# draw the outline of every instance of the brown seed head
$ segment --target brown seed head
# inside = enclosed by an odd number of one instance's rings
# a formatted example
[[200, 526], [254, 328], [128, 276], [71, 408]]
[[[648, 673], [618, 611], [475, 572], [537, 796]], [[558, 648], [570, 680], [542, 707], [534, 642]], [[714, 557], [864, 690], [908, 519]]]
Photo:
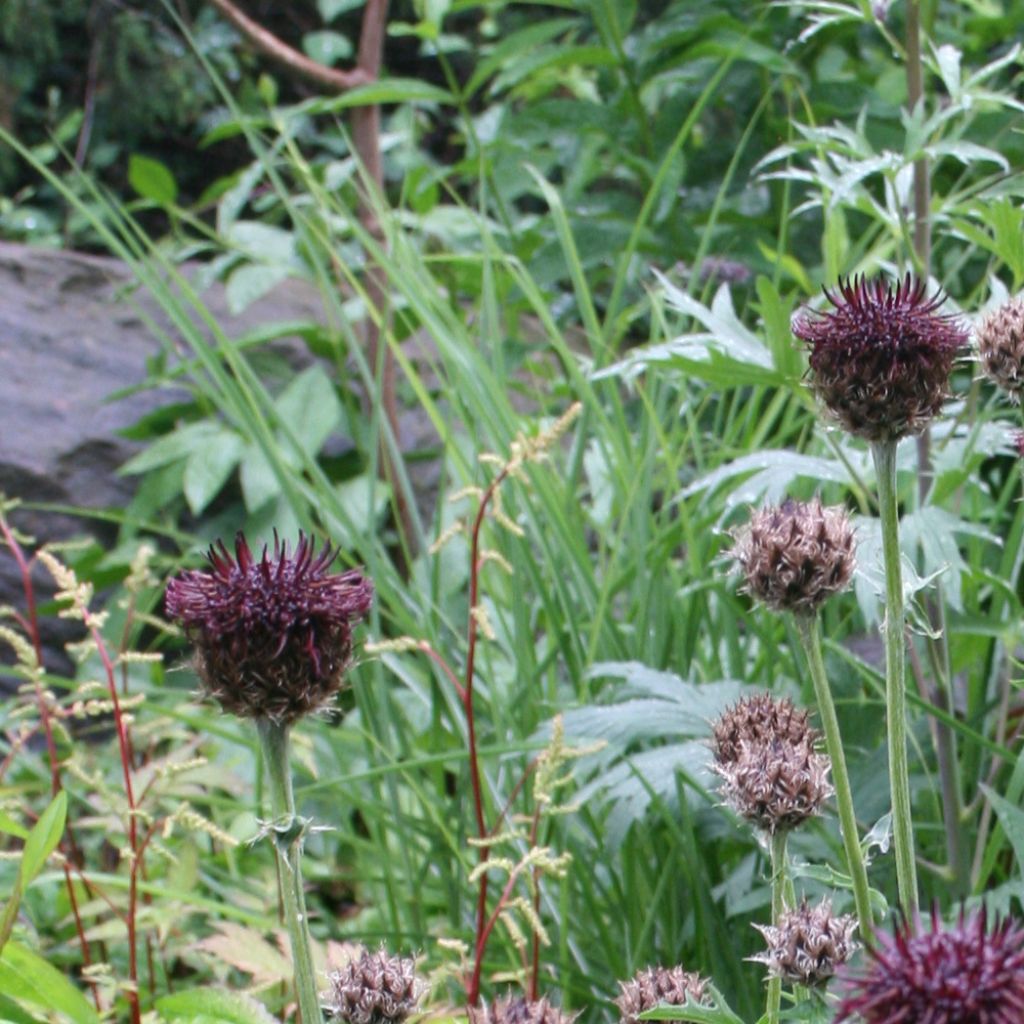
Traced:
[[638, 1024], [638, 1015], [660, 1004], [683, 1006], [689, 999], [698, 1003], [704, 1001], [707, 982], [696, 973], [685, 971], [680, 965], [670, 968], [654, 967], [641, 970], [629, 981], [620, 983], [621, 995], [615, 1000], [620, 1012], [622, 1024]]
[[733, 555], [743, 571], [747, 592], [774, 610], [812, 613], [830, 596], [844, 589], [849, 583], [855, 564], [855, 538], [853, 528], [844, 509], [837, 506], [824, 506], [816, 499], [810, 502], [787, 500], [780, 506], [767, 506], [754, 512], [748, 524], [737, 532]]
[[168, 583], [165, 602], [168, 617], [181, 623], [196, 647], [197, 669], [206, 694], [216, 699], [225, 711], [242, 717], [270, 719], [288, 724], [324, 705], [340, 688], [352, 653], [352, 625], [367, 615], [374, 594], [371, 582], [355, 569], [338, 575], [328, 570], [337, 552], [328, 545], [315, 555], [313, 541], [301, 535], [293, 552], [275, 537], [272, 554], [264, 547], [261, 559], [255, 559], [242, 533], [237, 534], [233, 558], [222, 542], [209, 550], [209, 571], [187, 571]]
[[741, 815], [769, 833], [793, 828], [817, 812], [833, 791], [828, 779], [831, 764], [828, 757], [814, 750], [820, 734], [810, 726], [806, 711], [799, 710], [787, 699], [777, 699], [767, 694], [757, 694], [741, 700], [722, 714], [712, 725], [713, 771], [722, 778], [721, 791], [726, 803]]
[[401, 1024], [415, 1009], [421, 993], [415, 973], [415, 965], [413, 959], [391, 956], [382, 950], [375, 953], [365, 952], [329, 976], [331, 988], [328, 1000], [334, 1019], [349, 1024]]
[[861, 975], [847, 975], [848, 990], [839, 1007], [836, 1023], [855, 1020], [870, 1024], [1020, 1024], [1024, 1019], [1024, 926], [1008, 918], [998, 922], [989, 932], [984, 909], [968, 917], [961, 913], [958, 923], [946, 930], [933, 909], [930, 930], [925, 930], [920, 920], [902, 922], [892, 937], [879, 932], [877, 946], [867, 950], [871, 961]]
[[940, 410], [948, 392], [949, 378], [956, 355], [967, 342], [967, 331], [955, 316], [937, 313], [945, 298], [940, 294], [927, 299], [926, 284], [907, 275], [896, 287], [882, 279], [855, 278], [839, 282], [835, 291], [824, 290], [833, 310], [802, 312], [793, 322], [793, 333], [812, 348], [809, 359], [811, 384], [824, 405], [846, 430], [871, 442], [887, 442], [920, 432]]
[[724, 712], [712, 726], [713, 736], [712, 747], [715, 759], [721, 766], [737, 763], [744, 745], [755, 746], [775, 740], [794, 745], [814, 745], [821, 734], [810, 725], [808, 711], [798, 708], [787, 698], [776, 698], [766, 692], [743, 698]]
[[726, 803], [741, 816], [770, 834], [795, 828], [817, 813], [834, 790], [828, 780], [831, 764], [828, 755], [816, 753], [807, 743], [793, 744], [778, 740], [762, 744], [742, 744], [739, 757], [732, 765], [712, 765], [712, 770], [722, 778], [721, 791]]
[[1024, 392], [1024, 299], [1016, 298], [994, 309], [982, 319], [976, 330], [978, 348], [983, 369], [996, 385], [1005, 391], [1012, 402], [1018, 405]]
[[794, 910], [783, 913], [776, 925], [766, 926], [755, 925], [765, 938], [768, 951], [750, 958], [767, 965], [772, 976], [780, 977], [789, 984], [810, 987], [822, 985], [834, 974], [838, 966], [846, 962], [857, 947], [851, 936], [858, 925], [854, 916], [834, 914], [830, 903], [825, 901], [811, 908], [805, 901]]
[[555, 1007], [545, 998], [533, 1001], [525, 998], [509, 996], [503, 999], [499, 998], [490, 1003], [467, 1007], [469, 1024], [572, 1024], [579, 1014], [567, 1014]]

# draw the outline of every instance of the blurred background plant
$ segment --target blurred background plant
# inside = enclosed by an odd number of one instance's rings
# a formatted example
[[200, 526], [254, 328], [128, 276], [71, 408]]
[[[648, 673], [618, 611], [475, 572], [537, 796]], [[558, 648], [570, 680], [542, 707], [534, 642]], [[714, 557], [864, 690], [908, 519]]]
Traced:
[[[574, 766], [576, 812], [547, 821], [548, 841], [573, 864], [538, 887], [537, 913], [550, 940], [540, 960], [540, 991], [558, 991], [563, 1007], [607, 1017], [619, 979], [653, 963], [680, 963], [711, 978], [745, 1021], [764, 1006], [754, 922], [768, 922], [767, 851], [716, 806], [707, 767], [708, 722], [750, 687], [811, 701], [812, 688], [792, 625], [750, 612], [720, 553], [750, 503], [820, 495], [853, 511], [860, 544], [854, 595], [824, 609], [822, 629], [862, 832], [871, 832], [871, 885], [892, 894], [879, 618], [879, 534], [871, 503], [873, 472], [864, 443], [819, 428], [789, 316], [841, 273], [903, 267], [911, 245], [913, 164], [925, 153], [932, 163], [932, 273], [961, 309], [991, 307], [1023, 285], [1019, 50], [1009, 41], [1024, 15], [1022, 2], [924, 4], [926, 104], [908, 115], [901, 4], [575, 1], [548, 8], [516, 3], [398, 3], [390, 9], [380, 80], [332, 94], [264, 59], [208, 5], [42, 4], [24, 0], [3, 6], [3, 233], [41, 243], [83, 245], [122, 258], [167, 314], [147, 388], [174, 389], [175, 400], [132, 431], [147, 446], [123, 470], [139, 480], [131, 505], [109, 511], [118, 542], [61, 556], [101, 587], [109, 649], [166, 650], [168, 661], [134, 667], [129, 694], [146, 693], [136, 724], [166, 757], [175, 749], [209, 760], [166, 798], [188, 801], [225, 836], [249, 839], [263, 803], [228, 783], [249, 762], [247, 738], [188, 700], [193, 681], [162, 629], [116, 612], [140, 544], [156, 541], [155, 575], [175, 573], [220, 535], [326, 534], [375, 579], [380, 600], [366, 634], [377, 643], [414, 636], [463, 672], [472, 567], [465, 535], [452, 531], [494, 470], [477, 462], [581, 403], [581, 415], [551, 459], [505, 489], [501, 523], [485, 522], [480, 605], [493, 632], [476, 652], [476, 716], [484, 801], [493, 821], [511, 792], [529, 814], [531, 795], [516, 788], [561, 713], [568, 743], [605, 742]], [[903, 549], [917, 552], [911, 591], [911, 772], [923, 902], [968, 897], [1019, 913], [1024, 829], [1019, 697], [1021, 478], [1006, 405], [964, 364], [949, 413], [933, 428], [931, 478], [920, 488], [913, 448], [899, 451]], [[306, 866], [312, 929], [326, 956], [349, 939], [424, 955], [438, 1004], [463, 998], [455, 941], [474, 941], [476, 851], [465, 713], [439, 664], [385, 648], [361, 661], [335, 715], [310, 726], [297, 752], [299, 809], [333, 828], [310, 837]], [[176, 830], [146, 863], [152, 903], [139, 917], [139, 956], [158, 949], [139, 998], [171, 1020], [195, 1010], [179, 991], [214, 980], [251, 991], [276, 1012], [289, 1004], [272, 912], [276, 885], [268, 852]], [[362, 7], [342, 0], [288, 5], [245, 3], [247, 15], [312, 62], [344, 70], [356, 62]], [[323, 314], [230, 337], [205, 309], [203, 289], [220, 280], [235, 311], [291, 278], [318, 289]], [[64, 876], [42, 873], [27, 891], [18, 937], [80, 981], [84, 959], [67, 908], [45, 909]], [[123, 893], [133, 862], [96, 827], [96, 786], [66, 782], [85, 877]], [[839, 828], [827, 817], [791, 838], [795, 884], [813, 900], [838, 884]], [[11, 747], [3, 796], [22, 831], [50, 803], [51, 775], [33, 748]], [[81, 892], [110, 972], [104, 1006], [130, 975], [123, 910]], [[366, 181], [352, 155], [350, 110], [380, 103], [381, 187]], [[485, 994], [524, 976], [519, 936], [496, 927], [483, 966]], [[960, 813], [944, 797], [935, 752], [937, 722], [956, 733]], [[123, 767], [112, 748], [73, 739], [57, 754], [114, 780]], [[937, 644], [926, 603], [940, 577], [946, 618]], [[954, 872], [946, 837], [956, 825], [969, 871]], [[387, 361], [397, 364], [394, 418], [383, 403]], [[270, 345], [298, 336], [301, 369]], [[30, 697], [8, 702], [11, 744]], [[69, 696], [96, 672], [48, 683]], [[158, 611], [159, 586], [146, 583], [138, 607]]]

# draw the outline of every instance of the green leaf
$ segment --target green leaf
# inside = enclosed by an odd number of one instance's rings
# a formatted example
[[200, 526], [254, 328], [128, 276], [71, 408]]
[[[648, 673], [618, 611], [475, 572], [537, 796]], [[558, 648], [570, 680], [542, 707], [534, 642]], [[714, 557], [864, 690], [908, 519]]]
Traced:
[[64, 972], [49, 964], [34, 952], [14, 942], [9, 942], [0, 957], [0, 992], [23, 1003], [60, 1013], [77, 1024], [98, 1024], [99, 1016], [87, 999], [67, 978]]
[[262, 1004], [246, 994], [211, 988], [197, 988], [157, 998], [156, 1009], [164, 1021], [186, 1021], [190, 1024], [274, 1024], [275, 1019]]
[[237, 465], [242, 451], [242, 440], [236, 433], [222, 428], [206, 445], [193, 451], [186, 464], [183, 481], [184, 495], [193, 514], [198, 516], [218, 494]]
[[57, 846], [64, 831], [67, 806], [67, 793], [61, 790], [53, 799], [35, 824], [26, 840], [21, 860], [22, 885], [27, 887], [40, 871], [46, 860]]
[[297, 440], [303, 452], [310, 456], [316, 455], [331, 432], [341, 420], [342, 408], [333, 385], [322, 368], [316, 364], [305, 370], [288, 385], [276, 400], [275, 407], [280, 418]]
[[403, 103], [435, 103], [455, 105], [455, 98], [449, 91], [416, 79], [393, 78], [385, 79], [349, 90], [341, 96], [318, 98], [302, 105], [302, 109], [311, 114], [330, 113], [337, 110], [358, 106]]
[[303, 49], [307, 56], [318, 63], [325, 66], [332, 66], [352, 56], [353, 52], [352, 44], [346, 36], [335, 31], [326, 30], [306, 33], [302, 41]]
[[39, 1019], [22, 1009], [15, 1001], [0, 993], [0, 1023], [5, 1024], [40, 1024]]
[[26, 837], [15, 880], [11, 892], [0, 919], [0, 949], [4, 948], [11, 934], [24, 890], [38, 874], [50, 854], [56, 847], [63, 833], [66, 818], [67, 794], [62, 790], [53, 799]]
[[261, 298], [277, 285], [289, 277], [293, 270], [287, 264], [246, 264], [235, 269], [231, 274], [226, 284], [226, 297], [229, 310], [234, 315], [240, 314], [253, 302]]
[[689, 998], [684, 1006], [660, 1006], [639, 1015], [639, 1020], [673, 1020], [693, 1022], [697, 1024], [743, 1024], [742, 1020], [729, 1006], [724, 997], [714, 986], [709, 986], [709, 993], [714, 1004], [710, 1007], [696, 1003]]
[[1024, 810], [1010, 802], [986, 785], [982, 784], [982, 789], [994, 810], [1005, 833], [1015, 853], [1016, 870], [1019, 875], [1024, 867]]
[[17, 837], [25, 840], [28, 836], [30, 832], [17, 822], [12, 819], [6, 812], [0, 810], [0, 831]]
[[177, 195], [177, 185], [172, 172], [160, 161], [133, 153], [129, 158], [128, 181], [132, 188], [141, 196], [163, 206], [169, 206], [175, 203]]
[[248, 444], [244, 450], [240, 460], [240, 482], [243, 498], [247, 511], [251, 513], [260, 509], [281, 492], [280, 484], [272, 466], [260, 448], [254, 444]]
[[329, 23], [341, 14], [347, 11], [363, 7], [364, 0], [317, 0], [317, 7], [321, 17], [325, 23]]
[[191, 455], [193, 451], [206, 445], [221, 432], [222, 428], [217, 424], [206, 420], [185, 425], [155, 442], [138, 455], [129, 460], [118, 471], [123, 474], [136, 475], [186, 459]]

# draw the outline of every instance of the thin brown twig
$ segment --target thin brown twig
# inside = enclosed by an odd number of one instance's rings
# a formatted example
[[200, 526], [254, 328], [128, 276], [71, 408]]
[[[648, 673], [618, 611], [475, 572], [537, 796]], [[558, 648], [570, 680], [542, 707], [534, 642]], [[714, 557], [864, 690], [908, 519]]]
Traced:
[[293, 74], [336, 91], [345, 91], [370, 82], [363, 69], [358, 66], [350, 70], [341, 70], [329, 67], [313, 60], [289, 45], [249, 17], [229, 0], [210, 0], [213, 6], [260, 52], [281, 65]]

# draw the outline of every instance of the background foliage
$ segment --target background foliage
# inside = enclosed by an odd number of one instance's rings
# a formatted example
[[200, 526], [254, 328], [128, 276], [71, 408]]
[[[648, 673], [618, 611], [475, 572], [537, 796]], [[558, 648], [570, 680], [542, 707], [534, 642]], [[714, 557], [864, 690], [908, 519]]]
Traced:
[[[561, 713], [570, 744], [605, 743], [574, 763], [575, 812], [548, 820], [543, 841], [574, 856], [567, 875], [541, 884], [542, 980], [567, 1006], [607, 1017], [616, 980], [651, 962], [680, 962], [711, 976], [745, 1020], [763, 1003], [752, 920], [767, 919], [765, 851], [717, 805], [705, 765], [707, 721], [750, 686], [812, 700], [791, 628], [738, 596], [723, 550], [750, 503], [818, 493], [857, 512], [861, 540], [856, 592], [827, 611], [827, 654], [865, 831], [887, 812], [871, 462], [863, 446], [819, 424], [788, 317], [840, 273], [908, 266], [910, 167], [925, 152], [933, 161], [933, 274], [957, 305], [973, 313], [1023, 284], [1019, 54], [1007, 41], [1024, 14], [1021, 2], [926, 4], [929, 104], [908, 116], [899, 5], [575, 2], [399, 5], [392, 12], [383, 80], [385, 195], [375, 198], [383, 242], [355, 214], [360, 181], [347, 138], [347, 97], [317, 95], [257, 61], [207, 8], [16, 2], [0, 11], [5, 77], [2, 228], [8, 236], [102, 248], [125, 259], [171, 317], [148, 387], [186, 387], [189, 396], [136, 427], [147, 448], [124, 468], [140, 483], [114, 549], [62, 553], [82, 578], [123, 584], [104, 599], [109, 650], [163, 651], [164, 663], [124, 661], [122, 693], [135, 697], [136, 771], [159, 829], [147, 858], [139, 921], [147, 1004], [175, 1020], [171, 992], [209, 980], [251, 989], [276, 1012], [287, 1003], [287, 966], [275, 941], [273, 861], [262, 845], [250, 846], [263, 799], [249, 731], [188, 699], [194, 683], [179, 643], [159, 624], [160, 580], [242, 525], [254, 539], [304, 528], [332, 538], [374, 577], [379, 596], [368, 638], [417, 638], [458, 666], [465, 656], [469, 568], [465, 533], [431, 547], [474, 503], [458, 493], [492, 479], [480, 452], [501, 454], [579, 400], [583, 413], [562, 445], [502, 492], [509, 526], [489, 517], [483, 537], [502, 557], [481, 571], [493, 636], [478, 654], [478, 696], [488, 805], [501, 808]], [[1009, 437], [1013, 416], [964, 364], [949, 415], [932, 433], [934, 476], [921, 487], [912, 444], [901, 452], [904, 547], [916, 557], [915, 807], [925, 902], [972, 898], [1019, 910], [1022, 821], [1017, 653], [1020, 636], [1020, 475]], [[360, 659], [339, 713], [299, 730], [299, 803], [325, 830], [308, 844], [313, 928], [325, 951], [348, 939], [422, 952], [439, 1000], [458, 1001], [457, 956], [438, 939], [470, 939], [473, 904], [465, 720], [448, 679], [422, 654], [390, 650]], [[20, 675], [51, 689], [71, 728], [56, 737], [83, 871], [75, 880], [105, 1002], [126, 976], [124, 800], [115, 753], [78, 722], [100, 667], [93, 651], [71, 681], [42, 674], [23, 650]], [[230, 339], [205, 311], [200, 286], [221, 279], [237, 309], [289, 277], [312, 282], [323, 295], [323, 318]], [[82, 981], [81, 952], [58, 873], [48, 871], [26, 889], [14, 947]], [[3, 798], [16, 837], [48, 806], [50, 767], [15, 738], [37, 704], [32, 690], [9, 700]], [[267, 23], [320, 60], [348, 62], [359, 13], [353, 5], [321, 0]], [[382, 366], [367, 361], [359, 332], [376, 315], [401, 369], [401, 404], [421, 441], [402, 450], [377, 402]], [[836, 884], [839, 831], [829, 818], [794, 840], [800, 885], [813, 895]], [[936, 775], [935, 722], [955, 733], [965, 875], [951, 875], [950, 814]], [[514, 932], [498, 930], [486, 966], [492, 993], [523, 973]], [[366, 265], [383, 267], [391, 303], [385, 317], [367, 301]], [[265, 345], [297, 335], [311, 358], [298, 373]], [[891, 858], [875, 847], [872, 884], [891, 893]], [[927, 630], [927, 599], [947, 608], [942, 641]], [[89, 1020], [94, 1011], [61, 988], [68, 1018]], [[136, 561], [142, 541], [156, 544], [150, 579]], [[381, 480], [381, 445], [396, 459], [396, 477]], [[93, 121], [78, 171], [67, 159]], [[400, 530], [399, 497], [412, 509], [411, 533]], [[100, 52], [102, 70], [89, 87], [88, 54]], [[513, 806], [532, 812], [529, 783]], [[2, 862], [4, 892], [19, 868]]]

